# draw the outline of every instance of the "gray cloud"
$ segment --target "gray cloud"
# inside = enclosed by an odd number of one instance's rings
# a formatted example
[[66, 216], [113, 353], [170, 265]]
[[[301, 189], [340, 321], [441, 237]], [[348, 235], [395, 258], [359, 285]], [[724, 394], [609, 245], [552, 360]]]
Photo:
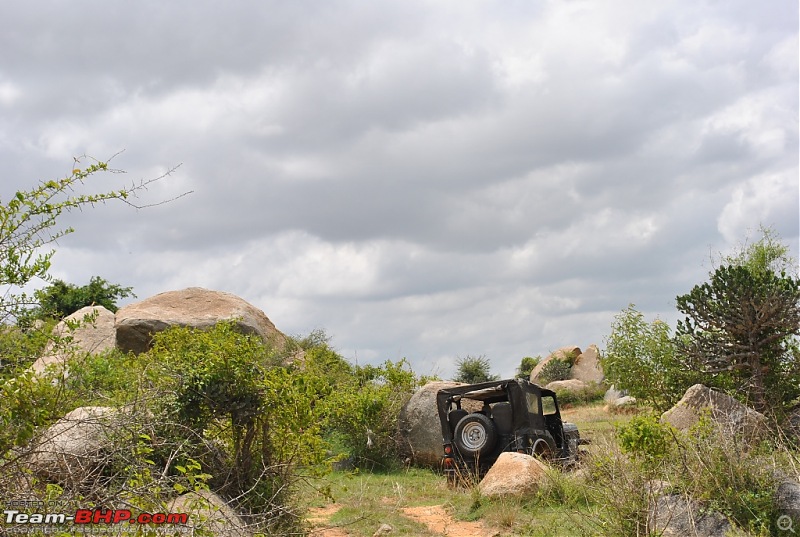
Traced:
[[233, 292], [263, 308], [279, 327], [293, 334], [325, 327], [344, 354], [365, 362], [406, 356], [422, 371], [450, 375], [455, 355], [487, 354], [500, 374], [510, 375], [520, 358], [569, 344], [602, 343], [614, 314], [632, 301], [649, 315], [675, 320], [674, 298], [705, 278], [711, 253], [729, 248], [761, 223], [774, 226], [798, 253], [798, 57], [797, 6], [781, 2], [661, 3], [458, 4], [445, 2], [309, 2], [141, 3], [127, 6], [54, 1], [7, 6], [0, 43], [0, 144], [0, 200], [40, 179], [63, 175], [78, 154], [105, 158], [125, 148], [113, 163], [128, 172], [93, 184], [102, 189], [157, 176], [182, 161], [179, 172], [142, 195], [144, 203], [195, 192], [172, 203], [140, 211], [113, 204], [65, 217], [79, 231], [59, 243], [55, 275], [79, 283], [96, 274], [133, 287], [140, 296], [196, 284]]

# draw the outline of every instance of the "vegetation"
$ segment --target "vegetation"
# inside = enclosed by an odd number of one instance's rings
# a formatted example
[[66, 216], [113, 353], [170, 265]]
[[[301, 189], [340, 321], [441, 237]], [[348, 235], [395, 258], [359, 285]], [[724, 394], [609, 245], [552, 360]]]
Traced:
[[677, 352], [677, 344], [668, 324], [657, 319], [648, 324], [643, 315], [632, 304], [615, 317], [611, 327], [611, 333], [607, 339], [605, 352], [601, 362], [607, 382], [614, 384], [619, 389], [626, 390], [630, 395], [662, 412], [673, 406], [699, 377], [684, 368]]
[[800, 395], [800, 366], [793, 343], [796, 336], [800, 335], [800, 280], [784, 274], [779, 275], [767, 270], [752, 270], [745, 265], [720, 267], [714, 271], [709, 282], [694, 287], [691, 292], [677, 298], [678, 310], [687, 317], [678, 323], [678, 343], [681, 354], [688, 366], [704, 375], [717, 385], [728, 386], [740, 393], [759, 411], [779, 409]]
[[539, 374], [539, 381], [543, 384], [547, 384], [554, 381], [568, 380], [570, 376], [572, 365], [569, 361], [558, 358], [554, 358], [543, 366]]
[[469, 355], [464, 358], [457, 358], [457, 372], [452, 381], [470, 384], [499, 380], [499, 376], [491, 373], [491, 364], [488, 358], [482, 355], [477, 357], [469, 356]]
[[533, 357], [526, 356], [522, 358], [520, 364], [517, 368], [515, 378], [529, 380], [531, 374], [533, 370], [541, 361], [541, 356]]
[[49, 319], [60, 320], [86, 306], [102, 306], [112, 312], [116, 312], [118, 308], [116, 304], [117, 300], [129, 297], [135, 297], [131, 287], [123, 287], [117, 284], [112, 284], [98, 276], [93, 276], [87, 285], [81, 286], [70, 284], [58, 279], [53, 280], [51, 284], [34, 292], [36, 306], [25, 314], [26, 319]]

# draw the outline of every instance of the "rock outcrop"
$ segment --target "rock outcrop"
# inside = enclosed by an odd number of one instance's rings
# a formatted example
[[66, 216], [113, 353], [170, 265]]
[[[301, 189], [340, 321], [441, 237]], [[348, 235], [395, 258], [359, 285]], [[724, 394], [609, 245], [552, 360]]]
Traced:
[[540, 460], [527, 454], [512, 452], [505, 452], [500, 454], [497, 460], [478, 485], [480, 493], [487, 497], [514, 496], [525, 496], [535, 493], [543, 479], [546, 479], [547, 465]]
[[114, 324], [114, 313], [102, 306], [87, 306], [66, 317], [52, 331], [58, 342], [49, 341], [42, 355], [30, 366], [37, 375], [42, 375], [48, 366], [63, 367], [67, 359], [73, 356], [81, 354], [98, 354], [114, 348], [116, 339]]
[[159, 294], [140, 302], [123, 307], [116, 313], [116, 344], [122, 351], [140, 353], [149, 349], [154, 334], [173, 326], [183, 326], [204, 329], [211, 328], [220, 321], [233, 320], [243, 333], [259, 335], [264, 341], [282, 346], [287, 338], [277, 329], [264, 312], [238, 297], [229, 293], [193, 287], [179, 291], [172, 291]]
[[728, 395], [711, 389], [701, 384], [696, 384], [688, 389], [681, 400], [672, 408], [664, 413], [661, 419], [679, 430], [688, 430], [693, 426], [703, 417], [707, 415], [720, 431], [728, 435], [750, 438], [759, 437], [766, 429], [766, 419], [764, 415], [744, 405]]

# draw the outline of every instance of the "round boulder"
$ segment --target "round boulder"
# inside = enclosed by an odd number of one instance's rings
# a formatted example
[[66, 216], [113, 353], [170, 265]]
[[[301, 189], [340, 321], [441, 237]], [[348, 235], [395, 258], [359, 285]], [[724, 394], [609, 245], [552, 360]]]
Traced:
[[224, 500], [214, 493], [209, 491], [198, 490], [184, 494], [172, 500], [168, 507], [168, 512], [175, 513], [189, 513], [189, 519], [188, 527], [192, 529], [206, 529], [211, 535], [229, 537], [246, 537], [250, 535], [243, 520], [238, 515]]
[[277, 329], [264, 312], [233, 294], [194, 287], [182, 290], [162, 293], [137, 303], [131, 304], [120, 309], [116, 315], [116, 346], [126, 352], [142, 353], [148, 350], [152, 342], [153, 334], [174, 326], [178, 326], [207, 329], [222, 321], [233, 320], [242, 333], [259, 335], [264, 341], [281, 346], [286, 342], [286, 337]]
[[114, 348], [115, 342], [114, 313], [102, 306], [87, 306], [66, 317], [53, 330], [53, 335], [61, 341], [57, 343], [51, 340], [47, 344], [41, 357], [32, 364], [31, 368], [37, 376], [42, 375], [48, 366], [54, 363], [56, 367], [62, 367], [69, 358], [77, 354], [98, 354]]
[[461, 383], [442, 381], [435, 381], [427, 384], [415, 392], [401, 410], [398, 421], [399, 430], [401, 441], [401, 450], [404, 457], [408, 457], [414, 465], [426, 467], [436, 467], [440, 464], [443, 454], [443, 437], [436, 402], [436, 397], [439, 390], [463, 385]]
[[83, 483], [97, 475], [104, 465], [104, 457], [113, 444], [115, 435], [122, 429], [121, 413], [116, 409], [107, 407], [80, 407], [65, 415], [54, 424], [40, 437], [28, 462], [32, 470], [37, 473], [64, 485], [76, 486]]

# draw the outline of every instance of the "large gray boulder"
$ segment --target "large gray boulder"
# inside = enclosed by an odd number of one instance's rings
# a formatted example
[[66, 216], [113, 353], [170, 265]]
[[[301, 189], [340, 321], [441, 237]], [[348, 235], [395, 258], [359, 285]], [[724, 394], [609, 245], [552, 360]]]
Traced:
[[148, 350], [152, 342], [153, 334], [174, 326], [191, 327], [201, 329], [209, 329], [221, 321], [234, 320], [238, 328], [244, 333], [258, 335], [265, 341], [281, 346], [286, 342], [286, 337], [277, 329], [264, 312], [233, 294], [194, 287], [178, 291], [172, 291], [159, 294], [137, 303], [123, 307], [116, 313], [116, 344], [122, 351], [140, 353]]
[[570, 378], [582, 381], [586, 383], [601, 383], [604, 379], [604, 374], [599, 359], [599, 350], [597, 346], [592, 344], [577, 357], [574, 362], [570, 372]]
[[551, 361], [557, 359], [559, 360], [573, 362], [579, 356], [582, 354], [580, 347], [573, 345], [559, 348], [538, 363], [531, 372], [530, 377], [530, 382], [539, 384], [541, 382], [539, 376], [544, 367]]
[[[443, 439], [440, 420], [438, 414], [436, 399], [437, 392], [442, 389], [464, 385], [460, 383], [444, 381], [435, 381], [427, 384], [416, 391], [402, 408], [398, 420], [398, 424], [401, 441], [401, 451], [404, 457], [408, 457], [414, 465], [426, 467], [439, 467], [443, 454]], [[472, 410], [480, 409], [479, 403], [478, 407]]]
[[114, 313], [102, 306], [87, 306], [66, 317], [52, 331], [57, 340], [48, 342], [41, 357], [32, 364], [31, 368], [36, 375], [42, 375], [48, 366], [52, 365], [56, 368], [62, 368], [68, 359], [76, 355], [98, 354], [114, 348], [116, 339], [114, 324], [115, 320]]
[[96, 407], [80, 407], [70, 412], [47, 429], [38, 439], [28, 460], [29, 467], [37, 474], [67, 486], [77, 486], [86, 483], [98, 475], [104, 464], [104, 459], [114, 442], [115, 436], [123, 429], [123, 416], [116, 408]]
[[699, 420], [705, 416], [710, 418], [719, 431], [729, 436], [752, 438], [759, 438], [767, 430], [767, 421], [764, 415], [744, 405], [728, 395], [709, 388], [701, 384], [696, 384], [688, 389], [681, 400], [672, 408], [665, 412], [661, 419], [679, 430], [685, 431], [697, 424]]
[[172, 500], [168, 506], [168, 513], [187, 513], [189, 517], [189, 527], [193, 529], [203, 528], [211, 535], [226, 537], [246, 537], [250, 534], [241, 518], [226, 502], [213, 492], [200, 490], [187, 493]]
[[536, 492], [543, 481], [547, 476], [547, 465], [537, 458], [526, 454], [513, 452], [503, 452], [498, 458], [478, 485], [480, 493], [487, 497], [498, 497], [511, 496], [518, 497], [530, 495]]

